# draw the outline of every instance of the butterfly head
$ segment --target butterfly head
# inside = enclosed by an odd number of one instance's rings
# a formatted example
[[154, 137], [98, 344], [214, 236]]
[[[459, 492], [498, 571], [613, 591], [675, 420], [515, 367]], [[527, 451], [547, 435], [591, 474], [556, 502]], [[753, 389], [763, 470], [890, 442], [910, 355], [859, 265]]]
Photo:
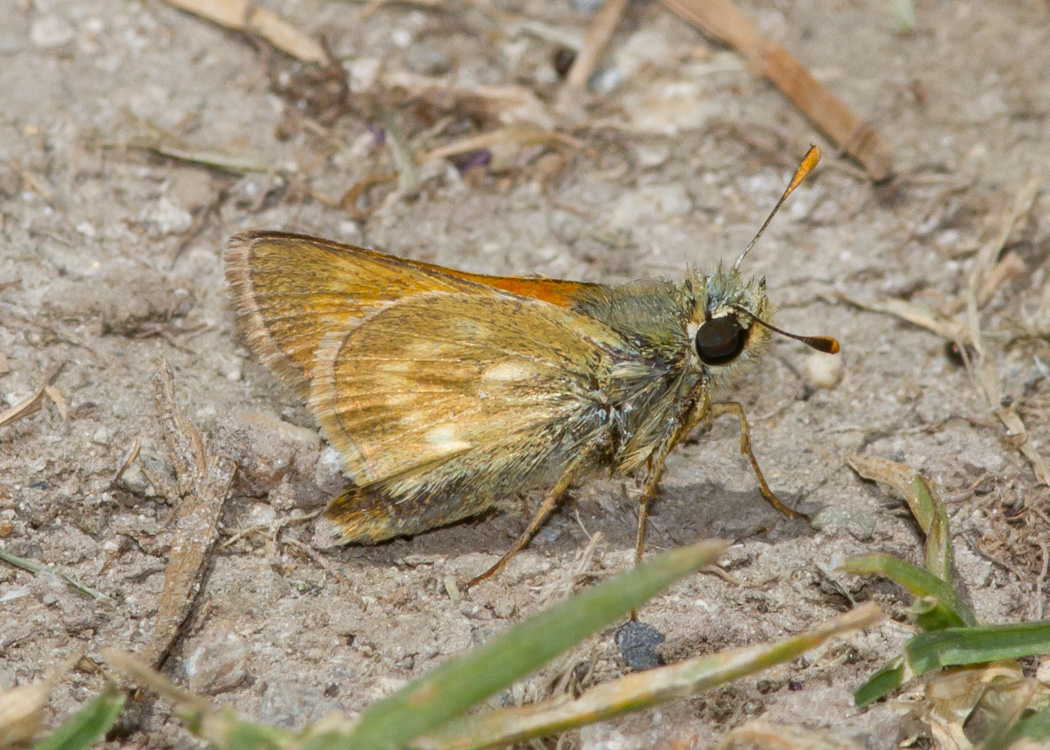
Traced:
[[769, 330], [755, 321], [768, 319], [772, 311], [766, 292], [764, 279], [743, 278], [735, 269], [720, 269], [708, 277], [695, 276], [693, 280], [693, 303], [687, 333], [700, 363], [709, 371], [727, 373], [737, 365], [745, 363], [761, 352], [769, 338]]

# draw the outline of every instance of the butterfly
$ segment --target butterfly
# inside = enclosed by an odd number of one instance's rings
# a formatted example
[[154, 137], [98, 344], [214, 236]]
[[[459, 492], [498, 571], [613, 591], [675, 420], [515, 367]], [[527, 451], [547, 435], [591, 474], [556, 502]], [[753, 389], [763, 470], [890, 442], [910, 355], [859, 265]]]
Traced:
[[774, 331], [831, 354], [840, 348], [833, 338], [797, 336], [774, 327], [764, 279], [742, 277], [738, 267], [782, 203], [820, 158], [813, 146], [759, 233], [733, 266], [707, 275], [694, 271], [678, 282], [649, 279], [618, 285], [469, 273], [305, 235], [250, 231], [231, 238], [226, 255], [226, 274], [239, 320], [254, 353], [304, 400], [330, 444], [338, 451], [349, 486], [326, 507], [326, 521], [344, 542], [370, 543], [421, 533], [483, 512], [501, 500], [536, 488], [545, 491], [540, 507], [513, 547], [469, 586], [498, 572], [532, 537], [572, 484], [606, 466], [642, 480], [636, 554], [642, 556], [647, 513], [669, 453], [700, 423], [728, 413], [740, 419], [743, 453], [749, 457], [764, 497], [784, 514], [802, 516], [781, 503], [769, 488], [752, 451], [746, 418], [739, 402], [714, 400], [713, 393], [759, 356]]

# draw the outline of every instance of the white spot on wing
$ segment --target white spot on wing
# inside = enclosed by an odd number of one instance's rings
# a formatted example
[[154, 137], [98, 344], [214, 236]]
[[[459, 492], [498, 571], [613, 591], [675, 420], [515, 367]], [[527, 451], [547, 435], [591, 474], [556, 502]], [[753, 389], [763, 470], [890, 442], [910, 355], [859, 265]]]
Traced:
[[482, 380], [486, 382], [515, 382], [528, 380], [536, 376], [532, 368], [513, 362], [503, 362], [486, 368], [482, 375]]
[[411, 361], [405, 360], [392, 360], [383, 362], [376, 368], [387, 373], [402, 375], [412, 372], [418, 368], [417, 364]]
[[427, 431], [424, 435], [424, 440], [428, 443], [436, 448], [443, 453], [454, 453], [470, 448], [471, 444], [467, 441], [457, 438], [456, 426], [451, 424], [444, 424], [433, 428]]
[[463, 319], [456, 322], [456, 327], [459, 333], [472, 339], [476, 340], [488, 338], [490, 332], [487, 326], [477, 320]]
[[406, 348], [407, 352], [410, 356], [424, 359], [427, 358], [439, 358], [449, 351], [443, 342], [424, 339], [420, 339], [413, 342]]

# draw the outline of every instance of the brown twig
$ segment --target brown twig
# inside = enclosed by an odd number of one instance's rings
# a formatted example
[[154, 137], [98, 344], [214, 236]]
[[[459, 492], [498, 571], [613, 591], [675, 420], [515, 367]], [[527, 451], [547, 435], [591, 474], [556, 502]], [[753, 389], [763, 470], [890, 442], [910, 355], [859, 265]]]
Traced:
[[762, 37], [754, 23], [727, 0], [661, 0], [664, 5], [708, 35], [736, 49], [746, 56], [752, 68], [777, 86], [791, 102], [843, 151], [862, 165], [873, 181], [880, 182], [892, 176], [892, 154], [877, 132], [820, 82], [789, 52], [777, 43]]
[[1042, 552], [1043, 560], [1040, 574], [1037, 579], [1035, 584], [1036, 610], [1035, 620], [1040, 622], [1043, 618], [1043, 586], [1050, 564], [1050, 553], [1045, 542], [1038, 539], [1038, 545]]
[[337, 571], [331, 564], [311, 546], [291, 537], [281, 539], [281, 542], [294, 548], [300, 551], [335, 579], [340, 585], [348, 585], [347, 579]]

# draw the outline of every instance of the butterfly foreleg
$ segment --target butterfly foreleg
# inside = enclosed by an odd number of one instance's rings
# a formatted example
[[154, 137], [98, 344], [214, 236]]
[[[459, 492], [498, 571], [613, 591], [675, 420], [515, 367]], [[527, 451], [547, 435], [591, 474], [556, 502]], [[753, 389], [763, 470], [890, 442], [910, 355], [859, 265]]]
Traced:
[[752, 450], [748, 423], [741, 404], [737, 402], [717, 402], [711, 403], [706, 416], [712, 419], [728, 414], [736, 415], [739, 419], [741, 432], [741, 453], [748, 456], [758, 481], [762, 495], [771, 505], [785, 515], [793, 518], [808, 519], [807, 515], [791, 508], [780, 501], [769, 487]]

